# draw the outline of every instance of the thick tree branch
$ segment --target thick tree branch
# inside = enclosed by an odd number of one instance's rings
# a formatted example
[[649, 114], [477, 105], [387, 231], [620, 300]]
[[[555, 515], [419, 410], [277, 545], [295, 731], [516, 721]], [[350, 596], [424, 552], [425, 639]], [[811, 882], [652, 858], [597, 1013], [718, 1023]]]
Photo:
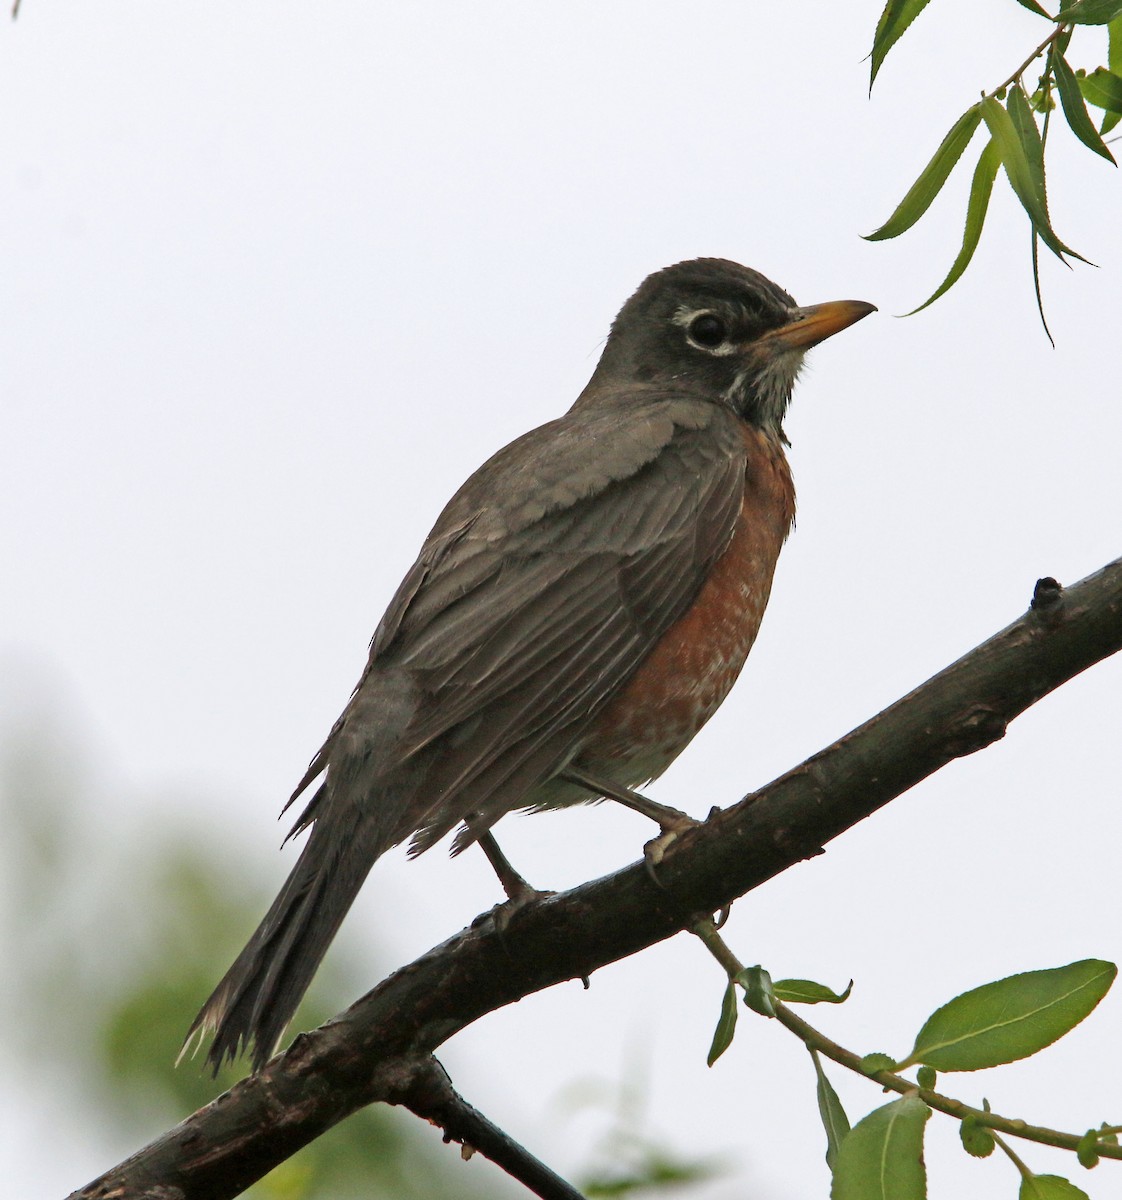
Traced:
[[1020, 619], [850, 734], [730, 809], [715, 814], [672, 844], [658, 869], [658, 887], [639, 863], [570, 891], [527, 904], [500, 933], [486, 917], [392, 975], [335, 1020], [295, 1040], [290, 1050], [72, 1197], [159, 1197], [163, 1200], [219, 1200], [233, 1196], [355, 1109], [375, 1101], [402, 1102], [416, 1078], [417, 1063], [477, 1018], [548, 986], [582, 977], [690, 926], [696, 914], [713, 912], [797, 862], [819, 853], [824, 844], [956, 757], [971, 753], [999, 739], [1013, 717], [1092, 664], [1122, 649], [1122, 558], [1065, 592], [1052, 579], [1039, 582], [1032, 608]]

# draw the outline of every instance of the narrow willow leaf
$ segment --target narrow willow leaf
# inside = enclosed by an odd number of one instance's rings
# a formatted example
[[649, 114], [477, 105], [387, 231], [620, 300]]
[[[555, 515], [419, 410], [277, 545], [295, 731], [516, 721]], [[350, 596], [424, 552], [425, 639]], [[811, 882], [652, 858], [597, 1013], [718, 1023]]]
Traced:
[[829, 1167], [833, 1170], [841, 1143], [850, 1130], [850, 1123], [838, 1096], [822, 1067], [818, 1053], [811, 1047], [810, 1052], [818, 1079], [816, 1088], [818, 1107], [827, 1138], [826, 1160]]
[[919, 1061], [942, 1071], [971, 1071], [1023, 1059], [1051, 1044], [1077, 1025], [1093, 1010], [1112, 985], [1118, 969], [1111, 963], [1098, 960], [1083, 960], [1064, 967], [1019, 974], [976, 988], [955, 998], [934, 1013], [919, 1032], [913, 1050], [902, 1067]]
[[1063, 57], [1057, 54], [1053, 58], [1053, 67], [1064, 114], [1072, 131], [1088, 148], [1104, 157], [1113, 164], [1117, 165], [1113, 156], [1092, 122], [1075, 73]]
[[1086, 100], [1097, 107], [1116, 113], [1122, 113], [1122, 76], [1099, 66], [1095, 71], [1078, 80], [1080, 88]]
[[968, 145], [981, 120], [981, 104], [975, 104], [958, 119], [945, 136], [934, 155], [893, 213], [884, 224], [872, 233], [864, 236], [866, 240], [885, 240], [899, 236], [917, 222], [927, 210]]
[[877, 25], [871, 57], [870, 91], [887, 54], [922, 10], [926, 7], [929, 0], [888, 0]]
[[822, 984], [813, 981], [792, 979], [778, 981], [773, 984], [773, 994], [777, 999], [790, 1003], [815, 1004], [823, 1002], [836, 1004], [843, 1003], [852, 992], [853, 984], [852, 979], [845, 990], [839, 994]]
[[1091, 1200], [1085, 1192], [1062, 1177], [1050, 1175], [1030, 1175], [1022, 1179], [1019, 1194], [1019, 1200]]
[[1043, 144], [1037, 122], [1024, 89], [1019, 83], [1010, 88], [1006, 107], [1020, 141], [1033, 190], [1039, 205], [1046, 206]]
[[[1108, 68], [1114, 75], [1122, 75], [1122, 17], [1118, 17], [1109, 23], [1108, 30], [1109, 43], [1108, 56]], [[1122, 113], [1109, 111], [1105, 115], [1099, 129], [1100, 135], [1104, 135], [1110, 132], [1122, 119]]]
[[1050, 331], [1043, 305], [1043, 299], [1039, 271], [1039, 238], [1035, 230], [1033, 230], [1031, 244], [1031, 260], [1034, 294], [1040, 319], [1045, 333], [1054, 350], [1055, 340]]
[[733, 1039], [738, 1015], [736, 997], [736, 990], [731, 980], [726, 987], [722, 1003], [720, 1015], [707, 1057], [707, 1065], [711, 1067], [728, 1048]]
[[[983, 117], [997, 146], [1009, 182], [1029, 217], [1033, 227], [1041, 239], [1063, 262], [1064, 254], [1086, 261], [1083, 257], [1060, 241], [1051, 226], [1046, 207], [1039, 199], [1033, 179], [1033, 173], [1020, 135], [1009, 112], [994, 98], [988, 97], [982, 101]], [[1023, 99], [1023, 91], [1019, 88], [1010, 93], [1010, 98], [1018, 93]]]
[[921, 311], [948, 291], [964, 273], [972, 258], [979, 242], [1000, 160], [1000, 154], [992, 138], [983, 151], [974, 172], [968, 204], [962, 246], [946, 277], [931, 296], [908, 315]]
[[1122, 14], [1122, 0], [1075, 0], [1075, 3], [1064, 6], [1055, 18], [1057, 23], [1093, 24], [1107, 24]]
[[1034, 0], [1017, 0], [1022, 6], [1039, 15], [1049, 20], [1052, 19], [1043, 7]]
[[925, 1123], [931, 1112], [917, 1097], [909, 1096], [881, 1107], [859, 1122], [842, 1142], [833, 1173], [831, 1200], [923, 1200], [926, 1196], [926, 1175], [922, 1152]]

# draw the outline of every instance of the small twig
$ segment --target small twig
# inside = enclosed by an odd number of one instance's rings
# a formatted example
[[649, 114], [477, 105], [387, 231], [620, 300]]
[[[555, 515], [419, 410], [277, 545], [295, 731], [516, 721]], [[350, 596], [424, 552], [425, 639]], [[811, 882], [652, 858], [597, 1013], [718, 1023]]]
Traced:
[[[892, 1091], [916, 1094], [932, 1108], [957, 1119], [972, 1118], [979, 1124], [1006, 1134], [1063, 1149], [1076, 1151], [1082, 1136], [1030, 1124], [1020, 1119], [1011, 1119], [969, 1105], [940, 1093], [917, 1087], [915, 1082], [883, 1070], [866, 1076]], [[834, 1043], [798, 1017], [783, 1002], [775, 1001], [776, 1017], [787, 1028], [828, 1058], [861, 1074], [860, 1057]], [[1122, 1160], [1122, 1147], [1101, 1143], [1095, 1149], [1103, 1157]]]
[[[930, 1108], [960, 1120], [969, 1117], [990, 1129], [1042, 1144], [1073, 1151], [1077, 1149], [1083, 1137], [1044, 1127], [1030, 1125], [1022, 1120], [1003, 1117], [998, 1114], [973, 1107], [943, 1094], [919, 1087], [915, 1082], [888, 1071], [869, 1073], [862, 1069], [862, 1057], [837, 1044], [796, 1015], [788, 1006], [776, 999], [774, 1005], [776, 1019], [804, 1042], [807, 1047], [887, 1089], [903, 1094], [918, 1095]], [[734, 982], [743, 966], [716, 930], [710, 918], [698, 922], [692, 929]], [[1103, 1142], [1096, 1144], [1095, 1150], [1102, 1157], [1122, 1160], [1122, 1147]]]
[[462, 1145], [465, 1158], [475, 1150], [493, 1162], [543, 1200], [583, 1200], [581, 1194], [460, 1096], [444, 1068], [435, 1058], [429, 1057], [421, 1065], [397, 1102], [442, 1129], [445, 1141], [453, 1141]]
[[991, 91], [985, 94], [986, 98], [995, 98], [997, 94], [1020, 80], [1025, 71], [1031, 66], [1033, 62], [1049, 49], [1069, 27], [1067, 24], [1058, 24], [1051, 33], [1008, 78]]

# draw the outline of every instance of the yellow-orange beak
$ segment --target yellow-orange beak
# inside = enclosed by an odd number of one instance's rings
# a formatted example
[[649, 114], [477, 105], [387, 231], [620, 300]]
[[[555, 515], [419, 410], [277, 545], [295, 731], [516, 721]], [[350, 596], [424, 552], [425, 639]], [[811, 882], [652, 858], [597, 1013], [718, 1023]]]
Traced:
[[813, 346], [856, 323], [871, 313], [877, 311], [876, 306], [863, 301], [843, 300], [804, 307], [792, 310], [792, 319], [786, 324], [768, 332], [760, 340], [760, 344], [780, 350], [804, 350]]

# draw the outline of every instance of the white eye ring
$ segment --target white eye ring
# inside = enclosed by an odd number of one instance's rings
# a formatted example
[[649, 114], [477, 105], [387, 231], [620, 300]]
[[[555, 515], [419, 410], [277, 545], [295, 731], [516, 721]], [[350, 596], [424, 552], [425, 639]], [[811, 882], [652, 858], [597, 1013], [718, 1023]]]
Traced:
[[676, 322], [684, 327], [687, 339], [692, 346], [713, 355], [724, 356], [733, 352], [733, 347], [729, 341], [729, 324], [723, 317], [711, 310], [696, 310], [691, 312], [682, 312], [676, 318]]

